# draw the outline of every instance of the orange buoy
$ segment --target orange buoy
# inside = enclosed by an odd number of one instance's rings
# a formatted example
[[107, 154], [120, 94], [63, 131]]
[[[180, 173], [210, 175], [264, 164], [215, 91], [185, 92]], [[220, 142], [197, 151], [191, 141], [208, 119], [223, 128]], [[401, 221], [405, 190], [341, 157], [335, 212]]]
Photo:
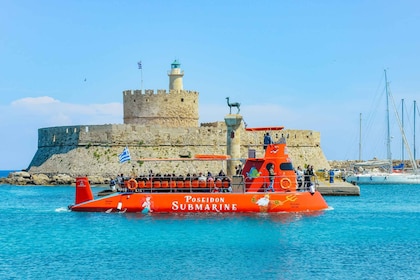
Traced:
[[282, 178], [280, 182], [281, 187], [284, 189], [289, 189], [291, 186], [291, 182], [289, 178]]
[[133, 191], [134, 190], [138, 187], [137, 181], [136, 180], [132, 178], [132, 179], [129, 180], [127, 185], [128, 189]]

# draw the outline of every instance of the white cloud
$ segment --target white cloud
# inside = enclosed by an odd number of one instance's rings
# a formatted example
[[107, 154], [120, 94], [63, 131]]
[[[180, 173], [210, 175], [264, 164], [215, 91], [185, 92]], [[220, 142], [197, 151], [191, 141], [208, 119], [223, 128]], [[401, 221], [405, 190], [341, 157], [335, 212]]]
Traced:
[[47, 104], [59, 103], [59, 101], [51, 97], [45, 96], [41, 97], [29, 97], [20, 99], [12, 102], [12, 106], [17, 107], [29, 107], [42, 105]]
[[0, 169], [22, 169], [28, 166], [37, 149], [38, 128], [70, 125], [123, 123], [123, 107], [121, 103], [96, 104], [75, 104], [65, 103], [47, 96], [40, 97], [29, 97], [16, 100], [11, 103], [7, 106], [0, 107], [2, 114], [0, 114], [0, 129], [5, 132], [0, 139], [0, 145], [2, 148], [0, 162]]

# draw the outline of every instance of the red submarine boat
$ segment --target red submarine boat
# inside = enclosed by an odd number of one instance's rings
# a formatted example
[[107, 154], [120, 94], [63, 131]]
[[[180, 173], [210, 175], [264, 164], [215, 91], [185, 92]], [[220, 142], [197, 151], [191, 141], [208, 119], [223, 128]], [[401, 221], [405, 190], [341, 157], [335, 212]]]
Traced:
[[[189, 212], [196, 213], [216, 212], [227, 213], [250, 213], [301, 212], [326, 210], [328, 206], [323, 197], [313, 184], [303, 190], [297, 189], [297, 177], [290, 158], [287, 152], [286, 141], [282, 139], [276, 143], [268, 144], [263, 158], [256, 158], [250, 157], [245, 160], [241, 174], [228, 177], [201, 180], [197, 178], [180, 179], [175, 177], [161, 178], [151, 178], [147, 180], [139, 178], [132, 178], [125, 181], [123, 186], [117, 191], [95, 198], [87, 177], [76, 177], [76, 191], [75, 204], [69, 206], [70, 211], [90, 212], [179, 213], [185, 213]], [[193, 160], [230, 160], [228, 156], [214, 155], [197, 155]], [[271, 127], [269, 128], [247, 128], [248, 131], [280, 130], [284, 127]]]

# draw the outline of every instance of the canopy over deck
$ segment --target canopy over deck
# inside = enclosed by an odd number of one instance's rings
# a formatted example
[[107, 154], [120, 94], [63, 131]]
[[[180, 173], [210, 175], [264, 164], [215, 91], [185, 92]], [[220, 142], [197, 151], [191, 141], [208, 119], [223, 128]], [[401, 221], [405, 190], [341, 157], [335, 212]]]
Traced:
[[284, 129], [284, 127], [282, 126], [276, 126], [274, 127], [260, 127], [250, 128], [246, 128], [246, 131], [265, 131], [269, 130], [269, 131], [273, 130], [278, 131]]

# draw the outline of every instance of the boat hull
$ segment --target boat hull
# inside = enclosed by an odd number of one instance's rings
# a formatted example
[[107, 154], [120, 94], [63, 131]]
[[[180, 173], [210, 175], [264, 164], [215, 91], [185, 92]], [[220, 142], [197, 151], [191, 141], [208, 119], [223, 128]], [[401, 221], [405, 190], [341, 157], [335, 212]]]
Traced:
[[387, 185], [410, 184], [420, 184], [420, 174], [393, 173], [391, 174], [367, 174], [353, 175], [346, 177], [346, 181], [350, 183], [356, 184], [367, 185]]
[[322, 196], [318, 191], [313, 194], [309, 192], [286, 192], [282, 193], [278, 192], [260, 193], [132, 193], [128, 192], [126, 193], [120, 193], [77, 204], [69, 207], [72, 211], [91, 212], [116, 212], [171, 213], [204, 212], [226, 212], [231, 213], [262, 212], [266, 213], [283, 212], [295, 212], [325, 210], [329, 207]]

